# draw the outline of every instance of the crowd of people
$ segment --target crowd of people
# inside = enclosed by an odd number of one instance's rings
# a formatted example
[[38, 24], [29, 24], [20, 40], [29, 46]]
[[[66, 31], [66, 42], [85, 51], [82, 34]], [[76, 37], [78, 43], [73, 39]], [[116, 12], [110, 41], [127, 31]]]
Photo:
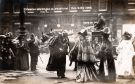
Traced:
[[[76, 73], [77, 71], [76, 78], [76, 82], [98, 81], [107, 82], [115, 82], [117, 77], [130, 77], [135, 78], [134, 73], [135, 75], [134, 68], [135, 64], [133, 58], [134, 60], [135, 53], [134, 48], [135, 50], [135, 41], [131, 41], [132, 35], [127, 32], [126, 31], [123, 35], [123, 39], [116, 48], [117, 56], [114, 57], [113, 50], [113, 46], [110, 40], [109, 39], [110, 34], [108, 30], [104, 28], [105, 23], [103, 17], [102, 17], [96, 25], [95, 23], [95, 27], [97, 31], [101, 30], [103, 31], [100, 31], [102, 38], [102, 42], [99, 43], [93, 42], [92, 32], [88, 32], [87, 30], [81, 30], [81, 31], [77, 33], [78, 39], [77, 41], [76, 39], [74, 45], [71, 46], [70, 39], [69, 41], [68, 35], [65, 31], [59, 32], [61, 33], [52, 30], [47, 34], [42, 33], [42, 35], [41, 39], [37, 39], [37, 35], [36, 37], [33, 33], [31, 34], [30, 35], [29, 40], [28, 40], [26, 35], [21, 35], [21, 33], [18, 37], [14, 38], [11, 32], [4, 35], [0, 35], [0, 69], [3, 70], [21, 70], [25, 71], [31, 69], [31, 71], [35, 71], [38, 60], [38, 56], [40, 55], [40, 51], [39, 47], [41, 43], [47, 42], [48, 47], [50, 52], [50, 55], [48, 63], [46, 67], [47, 72], [48, 71], [57, 71], [57, 75], [59, 79], [65, 78], [66, 64], [66, 56], [68, 55], [70, 59], [70, 66], [74, 60], [76, 65], [75, 68]], [[29, 68], [29, 66], [29, 56], [30, 54], [31, 63]], [[93, 44], [98, 44], [98, 48], [93, 47], [96, 46]]]
[[[78, 82], [95, 81], [107, 81], [111, 82], [112, 81], [116, 81], [116, 77], [115, 64], [112, 51], [112, 47], [113, 47], [110, 41], [109, 40], [109, 34], [104, 32], [102, 32], [103, 40], [101, 46], [100, 44], [100, 49], [95, 53], [92, 42], [92, 36], [88, 36], [88, 34], [86, 30], [82, 32], [80, 32], [78, 33], [79, 37], [79, 39], [76, 43], [74, 47], [73, 47], [70, 52], [71, 54], [74, 50], [74, 49], [78, 48], [77, 61], [77, 74], [76, 81]], [[96, 65], [99, 61], [99, 65], [98, 67], [100, 68], [96, 69]]]
[[39, 49], [39, 42], [40, 41], [36, 40], [36, 36], [33, 34], [30, 35], [30, 40], [27, 40], [25, 35], [19, 35], [18, 37], [14, 38], [12, 33], [10, 32], [4, 35], [0, 35], [0, 69], [3, 70], [29, 70], [29, 55], [30, 53], [31, 61], [31, 70], [34, 71], [36, 70], [37, 61], [38, 59], [38, 55], [40, 54]]

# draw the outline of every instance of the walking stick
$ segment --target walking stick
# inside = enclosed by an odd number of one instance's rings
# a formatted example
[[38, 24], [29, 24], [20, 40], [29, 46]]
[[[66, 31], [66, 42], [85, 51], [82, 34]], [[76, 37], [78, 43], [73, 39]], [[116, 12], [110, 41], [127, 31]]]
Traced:
[[39, 56], [40, 59], [43, 65], [43, 61], [41, 57]]

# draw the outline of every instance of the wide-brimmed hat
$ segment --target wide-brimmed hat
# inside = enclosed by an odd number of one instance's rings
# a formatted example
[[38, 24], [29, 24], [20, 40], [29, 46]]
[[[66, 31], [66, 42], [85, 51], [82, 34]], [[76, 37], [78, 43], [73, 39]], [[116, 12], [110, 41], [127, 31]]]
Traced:
[[123, 36], [127, 39], [131, 39], [132, 35], [130, 33], [126, 32], [124, 32]]
[[124, 32], [123, 36], [131, 36], [131, 34], [127, 32]]

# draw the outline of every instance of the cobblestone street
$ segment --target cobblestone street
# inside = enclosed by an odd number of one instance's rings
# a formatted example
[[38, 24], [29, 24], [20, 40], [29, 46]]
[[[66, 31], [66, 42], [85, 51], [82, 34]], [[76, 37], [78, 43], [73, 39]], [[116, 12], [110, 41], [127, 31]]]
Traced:
[[[49, 72], [45, 70], [46, 65], [48, 61], [49, 55], [47, 54], [41, 54], [39, 59], [37, 67], [37, 71], [33, 72], [29, 71], [1, 71], [0, 74], [0, 84], [78, 84], [75, 81], [76, 72], [74, 71], [73, 70], [73, 66], [69, 67], [68, 64], [69, 66], [68, 56], [67, 59], [67, 64], [66, 68], [67, 66], [66, 76], [67, 78], [62, 79], [58, 79], [56, 73], [57, 72]], [[117, 79], [116, 83], [109, 83], [112, 84], [135, 84], [135, 79]], [[88, 82], [85, 84], [106, 84], [108, 83], [98, 82]], [[43, 63], [41, 62], [43, 61]], [[42, 61], [41, 60], [42, 58]]]

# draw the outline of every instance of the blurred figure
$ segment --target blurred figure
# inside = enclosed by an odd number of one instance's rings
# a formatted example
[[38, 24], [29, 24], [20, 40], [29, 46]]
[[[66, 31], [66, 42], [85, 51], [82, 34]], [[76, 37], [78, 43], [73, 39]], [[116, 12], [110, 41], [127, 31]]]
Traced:
[[[70, 67], [74, 61], [75, 63], [74, 71], [77, 71], [77, 55], [78, 55], [78, 47], [77, 46], [72, 50], [72, 53], [71, 50], [69, 51], [70, 52], [69, 59], [70, 60], [70, 64], [69, 64]], [[70, 46], [69, 47], [70, 49], [72, 49], [75, 43], [72, 42], [70, 42]], [[71, 48], [70, 47], [71, 47]]]
[[101, 81], [106, 82], [115, 82], [116, 80], [116, 75], [115, 64], [113, 55], [112, 51], [113, 47], [111, 42], [110, 42], [108, 38], [109, 38], [109, 34], [108, 31], [103, 31], [102, 37], [103, 35], [103, 41], [101, 45], [101, 47], [97, 55], [97, 56], [100, 60], [99, 71], [99, 77]]
[[14, 61], [15, 57], [14, 53], [12, 49], [13, 46], [12, 37], [11, 33], [7, 33], [3, 38], [2, 40], [1, 38], [2, 43], [1, 41], [1, 50], [2, 64], [2, 69], [7, 70], [15, 69], [14, 68]]
[[60, 34], [56, 33], [57, 34], [54, 34], [53, 38], [52, 36], [49, 42], [50, 57], [47, 65], [46, 70], [51, 71], [57, 71], [57, 75], [59, 79], [60, 78], [61, 80], [61, 78], [65, 78], [65, 73], [66, 59], [67, 51], [67, 47], [68, 43], [67, 45], [68, 40], [67, 42], [67, 36], [66, 39], [64, 34]]
[[98, 23], [94, 24], [94, 25], [97, 31], [98, 30], [99, 31], [104, 29], [105, 25], [105, 19], [103, 15], [102, 14], [98, 14], [98, 19], [99, 17]]
[[24, 35], [20, 35], [18, 38], [19, 42], [18, 40], [17, 46], [17, 50], [16, 63], [16, 69], [19, 70], [24, 70], [24, 71], [29, 69], [29, 60], [28, 56], [29, 50], [28, 43], [26, 39], [26, 36]]
[[128, 77], [133, 78], [135, 75], [133, 68], [133, 61], [132, 60], [135, 54], [133, 45], [131, 39], [132, 35], [127, 32], [126, 31], [123, 35], [123, 39], [120, 43], [117, 48], [118, 57], [117, 58], [117, 69], [116, 67], [117, 71], [117, 76], [120, 77]]
[[30, 37], [30, 40], [28, 44], [30, 50], [31, 64], [31, 71], [35, 71], [36, 70], [36, 66], [38, 61], [38, 57], [40, 53], [39, 49], [40, 41], [39, 43], [38, 39], [36, 39], [35, 35], [32, 33]]
[[64, 52], [63, 52], [66, 56], [68, 53], [69, 41], [68, 35], [64, 30], [62, 33], [62, 42], [64, 49], [63, 47], [64, 51], [63, 49]]

